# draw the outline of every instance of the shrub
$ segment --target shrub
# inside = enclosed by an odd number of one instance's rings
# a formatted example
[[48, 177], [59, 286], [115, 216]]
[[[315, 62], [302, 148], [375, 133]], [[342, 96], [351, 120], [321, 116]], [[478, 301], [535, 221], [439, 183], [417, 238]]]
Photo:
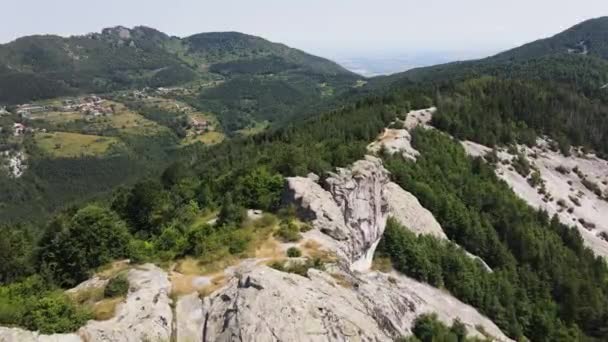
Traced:
[[291, 258], [296, 258], [301, 256], [302, 254], [300, 250], [296, 247], [290, 247], [287, 251], [287, 256]]
[[129, 289], [129, 282], [125, 275], [118, 275], [110, 280], [106, 286], [104, 290], [104, 298], [111, 298], [116, 297], [123, 296], [127, 294]]
[[298, 226], [293, 222], [287, 222], [283, 221], [280, 225], [280, 227], [276, 234], [276, 236], [284, 242], [293, 242], [300, 241], [301, 237]]
[[560, 165], [556, 167], [555, 170], [562, 174], [569, 174], [571, 171], [566, 167], [562, 165]]
[[534, 171], [528, 179], [528, 183], [534, 188], [543, 183], [543, 180], [539, 171]]
[[304, 223], [300, 225], [300, 232], [304, 233], [309, 231], [313, 229], [313, 228], [310, 224]]
[[516, 158], [514, 158], [512, 164], [514, 168], [521, 176], [526, 177], [529, 175], [531, 171], [531, 167], [526, 157], [521, 154], [518, 154]]
[[583, 178], [581, 182], [587, 189], [595, 193], [598, 197], [602, 197], [602, 191], [597, 184], [592, 181], [587, 180], [589, 179]]
[[308, 258], [303, 262], [296, 262], [278, 261], [271, 264], [270, 263], [270, 267], [283, 272], [292, 273], [307, 277], [308, 270], [312, 268], [320, 270], [324, 270], [325, 268], [324, 261], [316, 257], [312, 259]]

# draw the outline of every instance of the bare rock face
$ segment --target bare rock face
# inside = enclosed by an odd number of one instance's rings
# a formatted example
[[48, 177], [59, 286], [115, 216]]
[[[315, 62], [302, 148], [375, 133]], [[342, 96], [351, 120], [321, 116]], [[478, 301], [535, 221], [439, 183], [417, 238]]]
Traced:
[[172, 288], [166, 272], [150, 263], [130, 270], [128, 274], [130, 285], [129, 293], [125, 302], [118, 307], [115, 317], [106, 321], [91, 321], [78, 331], [85, 341], [118, 341], [131, 342], [148, 340], [153, 341], [169, 341], [171, 337], [173, 316], [170, 304], [169, 294]]
[[448, 239], [443, 230], [430, 211], [423, 207], [415, 196], [401, 188], [400, 186], [392, 182], [386, 185], [385, 190], [389, 211], [389, 216], [394, 218], [405, 227], [417, 234], [425, 234], [432, 235], [441, 239]]
[[385, 185], [389, 183], [389, 173], [383, 166], [381, 160], [375, 157], [368, 156], [363, 160], [357, 161], [349, 169], [339, 169], [326, 180], [326, 185], [334, 200], [342, 213], [347, 230], [347, 241], [343, 244], [353, 262], [352, 269], [365, 270], [371, 268], [371, 260], [376, 247], [384, 232], [388, 210], [384, 190]]
[[[42, 335], [38, 333], [16, 328], [6, 328], [0, 327], [0, 342], [79, 342], [84, 341], [117, 342], [162, 341], [170, 341], [172, 334], [173, 313], [170, 305], [171, 301], [169, 297], [171, 286], [166, 272], [150, 263], [132, 268], [128, 274], [130, 288], [125, 302], [117, 306], [115, 318], [104, 321], [90, 321], [76, 333], [66, 334]], [[94, 278], [81, 284], [78, 288], [83, 289], [97, 285], [103, 281], [98, 278]]]
[[377, 140], [370, 144], [367, 148], [370, 153], [377, 154], [383, 149], [390, 154], [401, 153], [402, 156], [411, 160], [415, 161], [419, 154], [417, 150], [412, 147], [411, 142], [412, 137], [407, 129], [391, 129], [387, 128], [383, 132], [377, 139]]
[[[577, 227], [585, 243], [597, 256], [608, 257], [608, 161], [602, 159], [593, 154], [587, 154], [578, 149], [572, 149], [570, 156], [566, 156], [550, 148], [551, 141], [547, 139], [538, 139], [535, 147], [529, 147], [521, 145], [516, 146], [519, 154], [526, 159], [537, 170], [540, 180], [539, 185], [533, 185], [530, 181], [531, 176], [522, 176], [511, 165], [516, 156], [504, 148], [497, 149], [496, 154], [500, 161], [496, 166], [496, 175], [505, 181], [519, 197], [528, 203], [531, 207], [547, 211], [550, 216], [557, 215], [563, 224]], [[465, 140], [462, 144], [468, 154], [477, 157], [484, 156], [493, 150], [489, 147]]]
[[81, 342], [81, 338], [75, 334], [64, 334], [42, 335], [37, 332], [28, 331], [18, 328], [12, 328], [0, 327], [0, 342]]
[[[482, 316], [474, 309], [455, 300], [450, 300], [439, 290], [406, 278], [393, 277], [379, 273], [355, 274], [338, 271], [332, 274], [310, 268], [307, 277], [282, 272], [266, 267], [258, 266], [243, 270], [239, 277], [233, 278], [225, 288], [201, 300], [196, 296], [178, 302], [177, 312], [181, 312], [180, 305], [194, 307], [197, 322], [202, 318], [204, 323], [187, 328], [188, 334], [181, 334], [178, 327], [178, 340], [227, 341], [392, 341], [398, 337], [408, 335], [415, 317], [423, 313], [441, 310], [440, 318], [450, 321], [464, 315], [467, 326], [474, 335], [480, 335], [475, 326], [480, 324], [491, 335], [499, 340], [508, 340], [493, 323]], [[410, 287], [417, 284], [415, 289]]]
[[311, 221], [312, 225], [339, 242], [340, 254], [346, 257], [353, 269], [362, 270], [369, 269], [375, 248], [384, 231], [388, 212], [384, 189], [389, 180], [389, 174], [383, 166], [380, 159], [367, 155], [366, 158], [356, 162], [348, 169], [342, 168], [325, 180], [326, 190], [314, 182], [314, 178], [295, 177], [287, 179], [287, 200], [296, 204], [303, 219]]

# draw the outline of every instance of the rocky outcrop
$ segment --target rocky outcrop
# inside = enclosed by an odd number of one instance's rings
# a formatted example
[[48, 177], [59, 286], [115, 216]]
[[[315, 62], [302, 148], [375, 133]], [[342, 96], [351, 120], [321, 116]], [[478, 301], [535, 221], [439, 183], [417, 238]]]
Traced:
[[417, 234], [425, 234], [432, 235], [438, 238], [448, 239], [443, 230], [430, 211], [423, 207], [415, 196], [404, 190], [397, 184], [390, 182], [385, 186], [385, 193], [388, 205], [389, 215], [394, 218], [405, 227]]
[[392, 276], [378, 273], [352, 274], [337, 270], [326, 272], [310, 269], [306, 277], [285, 273], [266, 267], [257, 267], [244, 269], [237, 277], [233, 278], [225, 288], [201, 300], [198, 296], [183, 297], [177, 304], [178, 319], [189, 317], [192, 324], [178, 329], [178, 341], [326, 341], [392, 341], [398, 337], [408, 335], [415, 317], [426, 312], [438, 312], [441, 319], [450, 322], [459, 316], [464, 320], [473, 335], [480, 335], [475, 326], [483, 326], [486, 332], [500, 340], [508, 340], [494, 324], [479, 314], [476, 310], [429, 286], [398, 275]]
[[417, 150], [412, 147], [411, 142], [412, 137], [407, 129], [394, 129], [387, 128], [383, 132], [377, 139], [376, 141], [370, 144], [367, 148], [370, 153], [377, 154], [384, 149], [385, 152], [391, 154], [400, 153], [404, 157], [415, 161], [419, 154]]
[[43, 335], [36, 332], [29, 331], [18, 328], [12, 328], [0, 327], [0, 342], [82, 342], [81, 338], [76, 334], [63, 334]]
[[130, 285], [129, 293], [125, 302], [119, 305], [114, 318], [106, 321], [91, 321], [77, 332], [85, 341], [117, 341], [132, 342], [148, 340], [153, 341], [167, 341], [171, 339], [173, 315], [169, 295], [171, 290], [171, 286], [166, 272], [150, 263], [142, 266], [137, 266], [128, 272], [128, 277]]
[[[384, 231], [387, 218], [392, 215], [405, 226], [420, 234], [431, 234], [445, 239], [440, 226], [415, 197], [389, 181], [389, 176], [380, 159], [369, 156], [349, 167], [330, 174], [323, 182], [316, 176], [288, 178], [285, 200], [296, 205], [298, 216], [312, 224], [313, 229], [304, 233], [304, 239], [297, 243], [287, 244], [282, 247], [297, 245], [306, 253], [310, 253], [306, 246], [311, 240], [321, 247], [316, 252], [330, 252], [333, 256], [323, 270], [309, 268], [305, 276], [284, 272], [268, 267], [265, 259], [248, 259], [233, 267], [226, 268], [221, 276], [225, 279], [212, 293], [203, 297], [197, 292], [176, 298], [174, 314], [171, 309], [171, 285], [166, 272], [153, 265], [136, 266], [128, 272], [131, 287], [126, 301], [119, 306], [115, 317], [107, 321], [90, 321], [75, 334], [44, 336], [18, 329], [0, 329], [0, 341], [145, 341], [368, 341], [392, 341], [398, 337], [409, 335], [416, 316], [433, 312], [448, 325], [458, 317], [473, 335], [481, 336], [481, 328], [496, 340], [505, 341], [509, 340], [494, 324], [474, 309], [443, 291], [396, 273], [387, 274], [369, 271], [375, 249]], [[102, 279], [94, 278], [78, 287], [84, 289], [99, 284]]]
[[[128, 278], [130, 285], [129, 293], [124, 303], [119, 304], [114, 318], [104, 321], [90, 321], [76, 333], [68, 334], [43, 335], [17, 328], [0, 328], [0, 342], [72, 342], [91, 341], [114, 342], [165, 341], [170, 341], [172, 334], [172, 327], [173, 315], [169, 296], [171, 285], [166, 272], [150, 263], [130, 269], [128, 273]], [[98, 277], [82, 284], [77, 288], [84, 289], [99, 283]]]
[[432, 128], [428, 125], [437, 109], [434, 107], [431, 108], [411, 111], [406, 114], [404, 120], [398, 119], [391, 124], [391, 127], [402, 127], [400, 128], [387, 128], [378, 136], [376, 140], [368, 145], [367, 149], [369, 153], [376, 155], [382, 151], [391, 155], [398, 153], [405, 158], [415, 161], [420, 153], [412, 145], [412, 138], [410, 131], [419, 126], [426, 128]]
[[[551, 150], [552, 141], [546, 139], [538, 139], [536, 145], [532, 147], [521, 145], [516, 146], [517, 152], [531, 164], [541, 178], [536, 184], [530, 182], [531, 176], [523, 176], [512, 166], [513, 162], [517, 157], [512, 149], [498, 148], [496, 152], [499, 161], [496, 165], [496, 174], [508, 184], [516, 194], [534, 208], [545, 210], [550, 216], [557, 215], [563, 224], [577, 227], [586, 245], [593, 250], [596, 255], [608, 257], [608, 161], [602, 159], [593, 154], [587, 154], [579, 149], [572, 149], [570, 156], [565, 156], [558, 151]], [[465, 140], [462, 144], [468, 154], [472, 156], [484, 156], [493, 150], [491, 148]]]
[[338, 169], [335, 173], [331, 173], [324, 183], [326, 190], [314, 181], [314, 177], [305, 178], [301, 177], [288, 178], [287, 182], [286, 201], [296, 203], [303, 220], [311, 221], [312, 225], [339, 242], [339, 254], [348, 260], [352, 268], [360, 271], [369, 269], [375, 248], [384, 231], [388, 212], [384, 189], [389, 180], [389, 174], [383, 166], [381, 160], [375, 157], [368, 156], [364, 159], [356, 162], [349, 168]]

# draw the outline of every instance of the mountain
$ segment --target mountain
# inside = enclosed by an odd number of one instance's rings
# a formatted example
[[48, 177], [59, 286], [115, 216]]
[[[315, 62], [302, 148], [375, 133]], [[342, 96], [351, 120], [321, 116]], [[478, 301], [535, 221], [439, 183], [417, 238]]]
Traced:
[[[213, 109], [227, 112], [226, 117], [238, 117], [242, 125], [233, 122], [225, 124], [234, 130], [239, 129], [255, 120], [275, 120], [280, 115], [277, 109], [269, 109], [262, 105], [247, 108], [237, 105], [249, 95], [244, 93], [242, 98], [223, 98], [233, 87], [240, 88], [244, 80], [254, 82], [264, 96], [279, 88], [285, 88], [290, 99], [282, 98], [274, 99], [283, 104], [283, 110], [290, 106], [290, 101], [313, 103], [328, 94], [338, 93], [353, 86], [358, 76], [330, 61], [261, 38], [234, 32], [203, 33], [184, 38], [171, 37], [152, 28], [138, 27], [131, 29], [123, 27], [106, 28], [100, 33], [65, 38], [56, 36], [36, 36], [24, 37], [0, 46], [0, 103], [14, 104], [49, 98], [90, 93], [108, 93], [116, 90], [149, 87], [172, 86], [213, 80], [222, 83], [214, 94], [206, 96], [202, 90], [203, 100], [218, 100]], [[290, 107], [284, 115], [288, 116], [292, 112]]]
[[[226, 137], [250, 135], [298, 116], [304, 117], [329, 106], [345, 92], [350, 91], [361, 77], [328, 60], [258, 37], [235, 32], [203, 33], [184, 38], [172, 37], [155, 29], [141, 26], [130, 29], [119, 26], [82, 36], [64, 37], [43, 35], [24, 37], [0, 46], [0, 105], [8, 105], [9, 112], [0, 115], [0, 188], [0, 213], [7, 218], [39, 218], [75, 200], [99, 196], [119, 186], [164, 169], [174, 157], [198, 141], [206, 145], [219, 143]], [[42, 112], [20, 114], [19, 104], [31, 103]], [[30, 134], [13, 135], [13, 124], [24, 124]], [[95, 105], [90, 98], [103, 97]]]
[[552, 37], [535, 41], [484, 59], [450, 63], [427, 67], [414, 69], [401, 73], [375, 79], [375, 86], [383, 87], [394, 83], [401, 83], [407, 80], [417, 82], [464, 79], [481, 75], [490, 75], [502, 77], [551, 80], [573, 83], [579, 82], [578, 86], [583, 86], [587, 91], [599, 88], [608, 82], [608, 17], [603, 17], [583, 22]]
[[562, 54], [567, 53], [593, 56], [605, 59], [608, 59], [608, 17], [601, 17], [582, 22], [564, 31], [549, 38], [538, 40], [499, 54], [491, 58], [493, 60], [522, 60], [543, 57], [549, 55]]

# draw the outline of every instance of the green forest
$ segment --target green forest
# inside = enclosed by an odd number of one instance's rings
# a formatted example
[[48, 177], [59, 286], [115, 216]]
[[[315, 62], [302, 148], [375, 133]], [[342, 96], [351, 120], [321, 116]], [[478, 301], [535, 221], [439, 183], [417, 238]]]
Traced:
[[572, 341], [587, 338], [604, 340], [608, 331], [604, 322], [607, 316], [608, 286], [605, 280], [608, 273], [605, 261], [586, 248], [577, 230], [563, 225], [543, 212], [536, 212], [516, 196], [507, 185], [496, 177], [491, 166], [481, 160], [467, 157], [462, 147], [451, 138], [437, 131], [417, 129], [413, 137], [413, 145], [422, 154], [415, 163], [399, 157], [386, 157], [386, 166], [396, 182], [416, 196], [435, 216], [450, 239], [472, 253], [482, 258], [494, 271], [490, 273], [454, 245], [425, 236], [417, 237], [393, 221], [389, 222], [380, 250], [390, 257], [397, 269], [415, 278], [439, 287], [444, 287], [461, 300], [476, 307], [486, 314], [510, 336], [516, 338], [524, 336], [534, 341]]

